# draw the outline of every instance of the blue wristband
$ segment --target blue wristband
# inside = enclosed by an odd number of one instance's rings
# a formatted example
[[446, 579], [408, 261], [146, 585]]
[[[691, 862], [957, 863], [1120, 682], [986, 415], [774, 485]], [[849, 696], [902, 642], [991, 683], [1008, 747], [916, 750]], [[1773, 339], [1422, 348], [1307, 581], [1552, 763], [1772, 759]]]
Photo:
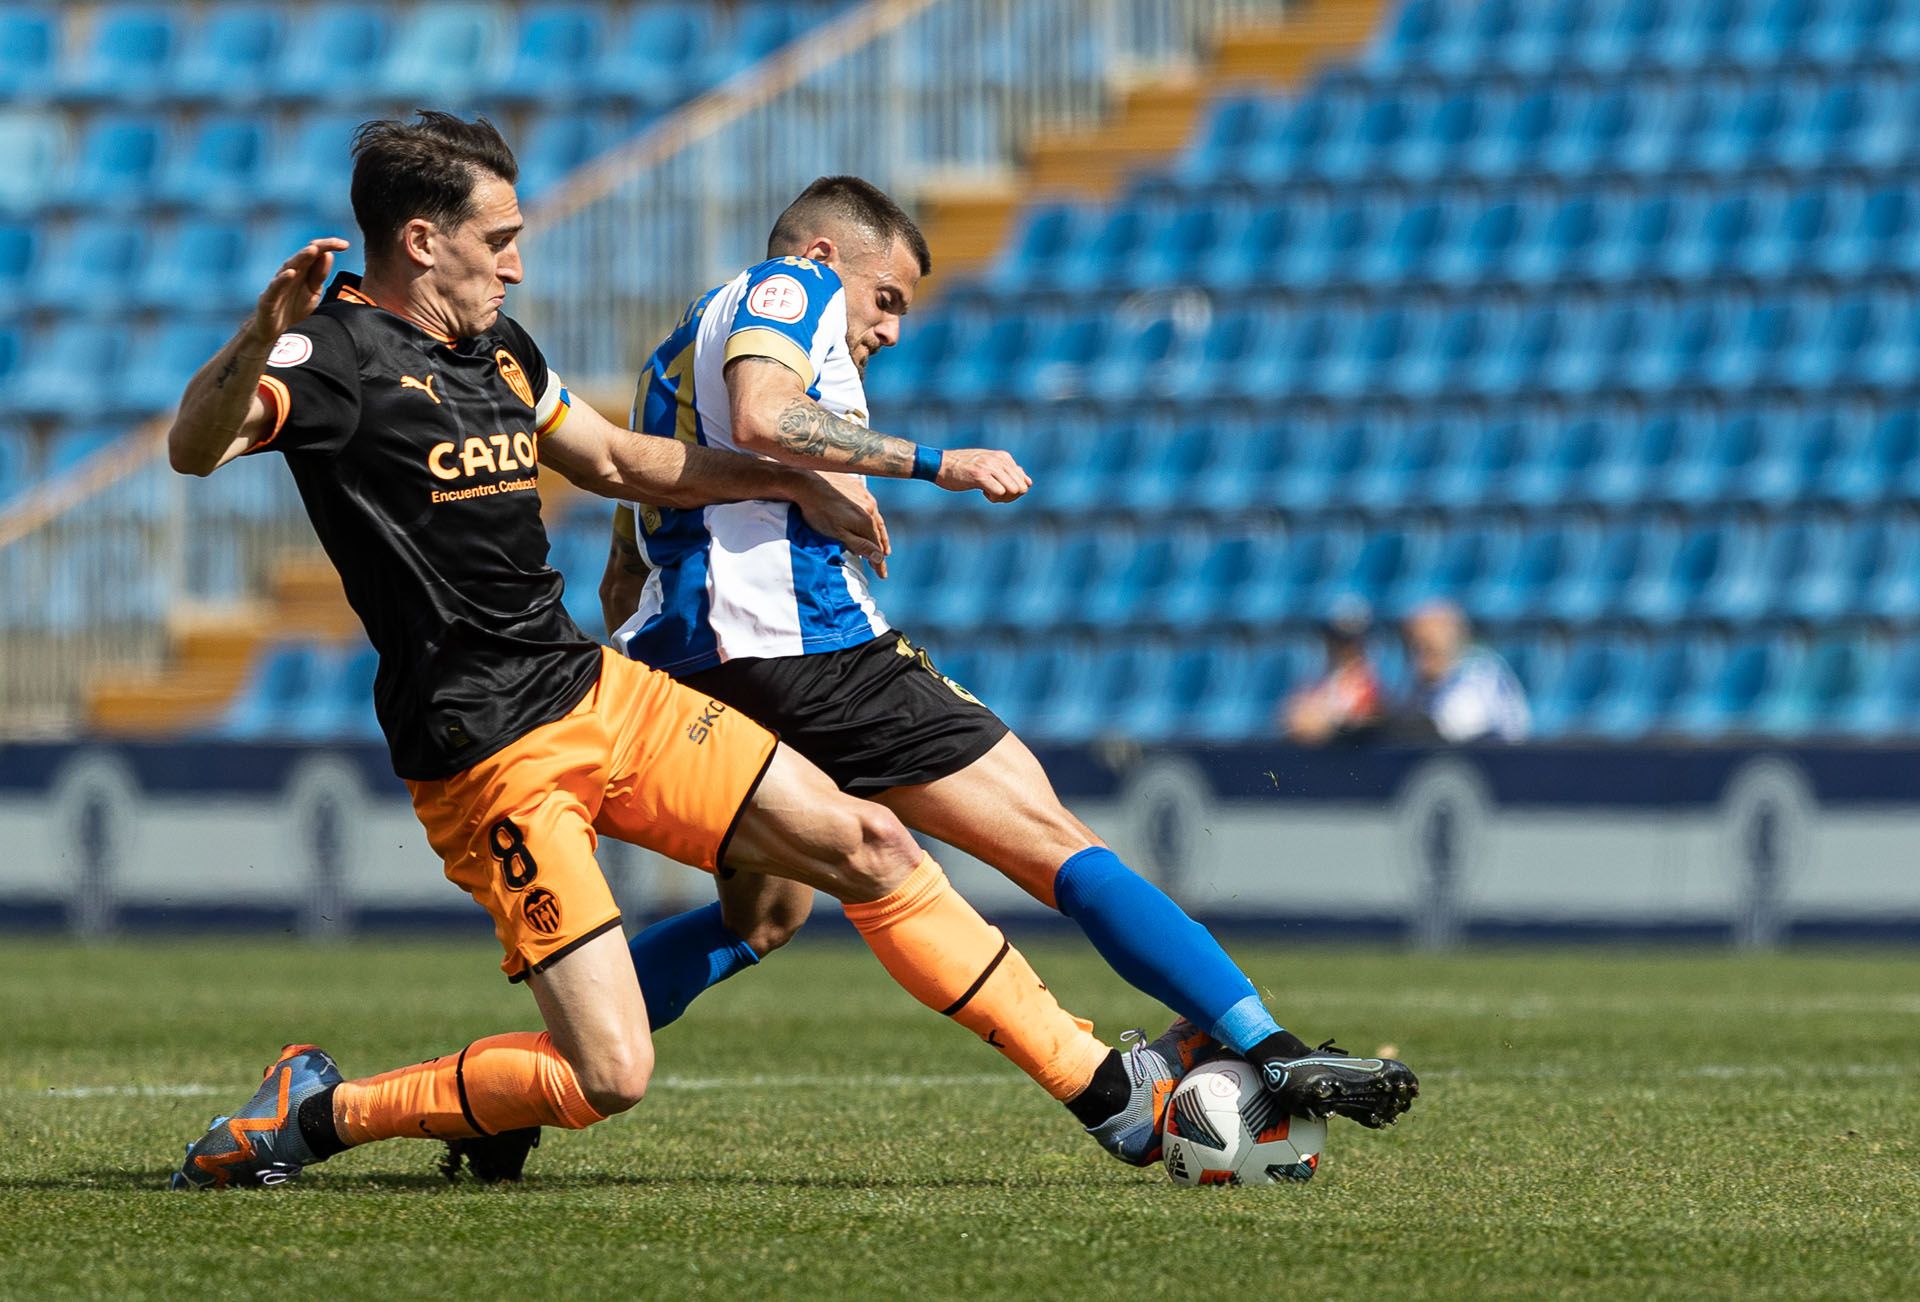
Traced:
[[916, 444], [911, 477], [931, 482], [936, 479], [942, 464], [943, 450]]

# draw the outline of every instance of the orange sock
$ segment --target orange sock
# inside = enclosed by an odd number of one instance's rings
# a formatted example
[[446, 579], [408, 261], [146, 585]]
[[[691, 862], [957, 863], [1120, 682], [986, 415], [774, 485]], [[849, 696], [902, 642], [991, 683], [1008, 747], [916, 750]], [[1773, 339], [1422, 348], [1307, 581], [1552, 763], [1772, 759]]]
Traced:
[[334, 1129], [348, 1146], [397, 1137], [452, 1139], [534, 1126], [580, 1129], [604, 1119], [586, 1101], [573, 1068], [554, 1047], [549, 1033], [519, 1032], [477, 1040], [462, 1051], [336, 1087], [333, 1098]]
[[1058, 1003], [1021, 954], [955, 891], [938, 865], [929, 857], [892, 893], [874, 902], [844, 905], [844, 911], [894, 979], [920, 1002], [960, 1022], [1002, 1053], [1057, 1099], [1068, 1100], [1085, 1090], [1110, 1048], [1092, 1035], [1091, 1023], [1072, 1017]]

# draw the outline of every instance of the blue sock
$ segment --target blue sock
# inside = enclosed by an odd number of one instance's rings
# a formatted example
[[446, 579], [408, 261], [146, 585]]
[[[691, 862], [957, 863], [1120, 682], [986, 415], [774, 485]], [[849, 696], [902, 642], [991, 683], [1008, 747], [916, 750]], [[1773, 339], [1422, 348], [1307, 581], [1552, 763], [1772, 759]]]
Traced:
[[1070, 857], [1061, 867], [1054, 886], [1060, 910], [1079, 924], [1095, 948], [1122, 978], [1191, 1020], [1234, 1051], [1244, 1055], [1269, 1036], [1281, 1030], [1252, 985], [1209, 932], [1193, 920], [1160, 889], [1131, 870], [1109, 849], [1093, 846]]
[[652, 1029], [656, 1031], [678, 1019], [690, 1002], [704, 990], [759, 962], [758, 955], [724, 925], [719, 902], [664, 919], [642, 930], [630, 942], [629, 949], [642, 990]]

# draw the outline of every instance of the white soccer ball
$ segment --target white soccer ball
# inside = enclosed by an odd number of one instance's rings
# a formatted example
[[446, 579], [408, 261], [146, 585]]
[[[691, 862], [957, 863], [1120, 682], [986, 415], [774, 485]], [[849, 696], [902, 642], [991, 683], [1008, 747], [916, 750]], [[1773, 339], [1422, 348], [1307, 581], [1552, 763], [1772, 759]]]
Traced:
[[1170, 1179], [1181, 1185], [1251, 1185], [1311, 1180], [1317, 1168], [1327, 1131], [1325, 1121], [1283, 1114], [1251, 1065], [1236, 1059], [1222, 1059], [1193, 1068], [1177, 1085], [1167, 1106], [1163, 1158]]

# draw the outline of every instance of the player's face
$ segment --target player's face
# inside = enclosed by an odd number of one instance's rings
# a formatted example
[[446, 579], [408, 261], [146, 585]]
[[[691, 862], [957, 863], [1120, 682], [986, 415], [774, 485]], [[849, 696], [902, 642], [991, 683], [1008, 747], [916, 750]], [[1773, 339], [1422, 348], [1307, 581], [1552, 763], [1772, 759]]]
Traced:
[[846, 258], [836, 266], [845, 288], [848, 316], [847, 346], [858, 369], [863, 376], [868, 362], [879, 349], [894, 345], [900, 339], [901, 319], [909, 309], [920, 279], [917, 259], [903, 241], [897, 240], [883, 250], [867, 250]]
[[461, 226], [435, 234], [433, 283], [454, 337], [463, 338], [483, 333], [493, 325], [501, 310], [508, 286], [522, 281], [522, 267], [516, 239], [523, 226], [514, 187], [498, 177], [487, 176], [475, 184], [475, 215]]

